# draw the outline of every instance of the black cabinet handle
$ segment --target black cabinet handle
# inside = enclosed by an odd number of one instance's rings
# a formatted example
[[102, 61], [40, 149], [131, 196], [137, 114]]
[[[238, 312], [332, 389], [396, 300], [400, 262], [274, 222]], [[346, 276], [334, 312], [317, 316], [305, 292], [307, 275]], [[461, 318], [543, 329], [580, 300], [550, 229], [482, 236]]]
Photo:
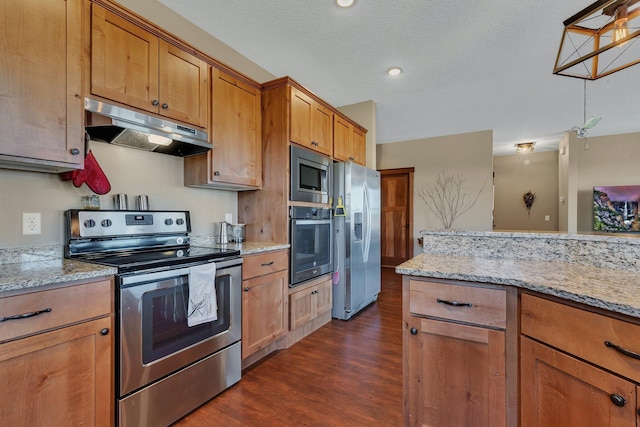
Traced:
[[249, 287], [245, 287], [244, 290], [245, 292], [249, 292], [250, 288]]
[[0, 318], [0, 322], [3, 322], [11, 320], [16, 320], [28, 318], [40, 315], [41, 314], [50, 312], [53, 310], [50, 308], [45, 308], [45, 309], [32, 312], [14, 315]]
[[80, 150], [77, 148], [72, 148], [70, 151], [71, 154], [75, 156], [80, 154]]
[[159, 105], [159, 101], [155, 99], [152, 101], [152, 105], [155, 106]]
[[622, 396], [618, 394], [611, 394], [610, 396], [610, 400], [611, 400], [613, 404], [619, 407], [624, 407], [626, 403], [626, 399]]
[[624, 355], [635, 359], [640, 360], [640, 354], [623, 348], [609, 341], [605, 341], [604, 343], [606, 347], [612, 348], [613, 349]]
[[454, 301], [443, 300], [439, 298], [436, 300], [438, 304], [439, 303], [456, 307], [472, 307], [472, 305], [473, 304], [469, 303]]
[[109, 334], [109, 330], [108, 328], [104, 328], [100, 330], [100, 334], [104, 336], [108, 335]]
[[214, 176], [219, 176], [220, 174], [220, 172], [218, 171], [214, 171]]
[[264, 266], [264, 267], [273, 265], [274, 263], [274, 261], [270, 261], [270, 262], [260, 264], [262, 265], [260, 266]]
[[168, 105], [167, 103], [163, 103], [161, 107], [163, 108], [161, 109], [168, 109]]
[[410, 333], [413, 335], [417, 335], [418, 331], [415, 327], [413, 327], [410, 329]]

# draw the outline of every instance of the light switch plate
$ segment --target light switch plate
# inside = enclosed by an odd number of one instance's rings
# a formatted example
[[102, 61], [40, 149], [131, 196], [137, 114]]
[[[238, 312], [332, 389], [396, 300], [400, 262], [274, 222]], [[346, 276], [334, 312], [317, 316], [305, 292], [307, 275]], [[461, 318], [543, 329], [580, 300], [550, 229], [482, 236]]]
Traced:
[[22, 235], [41, 235], [41, 213], [22, 213]]
[[232, 223], [232, 214], [230, 213], [226, 213], [225, 216], [225, 222], [230, 223]]

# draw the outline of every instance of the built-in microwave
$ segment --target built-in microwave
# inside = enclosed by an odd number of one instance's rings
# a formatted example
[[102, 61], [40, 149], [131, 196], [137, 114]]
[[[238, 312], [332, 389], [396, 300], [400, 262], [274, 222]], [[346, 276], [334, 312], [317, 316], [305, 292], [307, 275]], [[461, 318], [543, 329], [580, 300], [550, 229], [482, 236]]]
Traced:
[[319, 203], [329, 203], [330, 195], [330, 190], [332, 183], [332, 161], [329, 157], [295, 145], [291, 145], [290, 150], [290, 200], [293, 201]]

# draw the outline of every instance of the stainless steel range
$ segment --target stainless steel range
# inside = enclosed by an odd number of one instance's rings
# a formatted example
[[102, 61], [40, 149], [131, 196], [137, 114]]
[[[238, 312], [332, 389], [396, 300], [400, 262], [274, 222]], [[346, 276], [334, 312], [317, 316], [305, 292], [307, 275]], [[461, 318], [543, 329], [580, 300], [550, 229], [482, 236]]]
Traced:
[[241, 261], [238, 250], [191, 247], [189, 243], [190, 221], [189, 211], [108, 211], [70, 210], [65, 213], [67, 240], [66, 257], [116, 267], [118, 271], [116, 278], [116, 359], [117, 421], [120, 426], [161, 426], [170, 424], [240, 380], [241, 372]]

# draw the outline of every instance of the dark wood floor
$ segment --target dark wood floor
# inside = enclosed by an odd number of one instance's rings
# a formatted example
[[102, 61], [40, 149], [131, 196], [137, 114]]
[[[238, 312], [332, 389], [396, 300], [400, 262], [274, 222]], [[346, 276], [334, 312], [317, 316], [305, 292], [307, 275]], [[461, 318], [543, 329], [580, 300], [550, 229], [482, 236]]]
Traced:
[[175, 424], [181, 427], [226, 426], [402, 426], [402, 340], [401, 309], [401, 277], [388, 268], [382, 268], [382, 289], [376, 302], [348, 321], [334, 320], [288, 349], [280, 351], [244, 371], [241, 381]]

